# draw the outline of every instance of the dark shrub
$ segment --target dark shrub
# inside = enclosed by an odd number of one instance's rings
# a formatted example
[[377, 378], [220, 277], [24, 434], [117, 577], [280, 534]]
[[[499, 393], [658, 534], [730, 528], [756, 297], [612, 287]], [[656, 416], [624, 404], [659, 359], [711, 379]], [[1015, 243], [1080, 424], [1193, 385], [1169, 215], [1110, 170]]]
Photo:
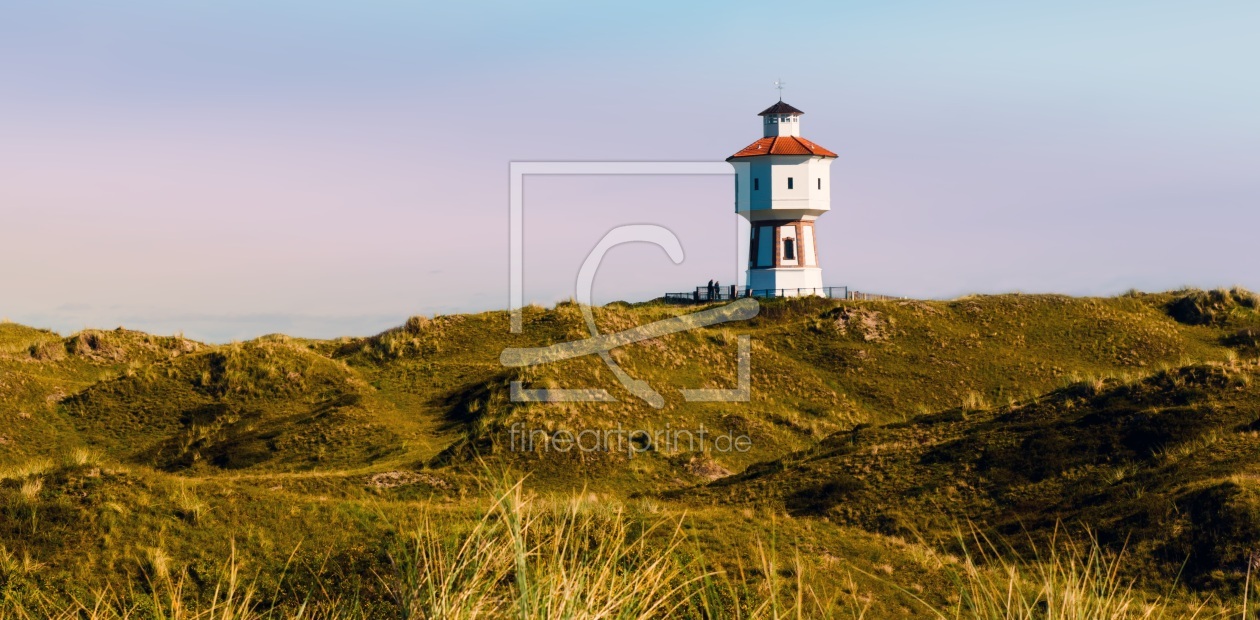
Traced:
[[1180, 323], [1193, 325], [1223, 324], [1235, 310], [1241, 308], [1255, 310], [1260, 304], [1260, 298], [1245, 289], [1236, 287], [1230, 290], [1218, 289], [1209, 291], [1195, 290], [1187, 290], [1168, 304], [1167, 310], [1169, 315]]
[[800, 490], [788, 497], [786, 503], [788, 510], [794, 514], [801, 515], [815, 515], [824, 513], [832, 507], [840, 504], [850, 497], [853, 493], [862, 489], [864, 485], [857, 479], [847, 474], [838, 474], [836, 478], [825, 483]]

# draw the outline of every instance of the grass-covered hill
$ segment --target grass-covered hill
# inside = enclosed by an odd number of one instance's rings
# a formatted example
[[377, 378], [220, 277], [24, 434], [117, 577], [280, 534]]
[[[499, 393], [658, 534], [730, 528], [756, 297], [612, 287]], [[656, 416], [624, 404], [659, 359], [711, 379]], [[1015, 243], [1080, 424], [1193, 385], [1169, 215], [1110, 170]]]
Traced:
[[961, 522], [982, 522], [1008, 535], [1053, 534], [1058, 524], [1087, 526], [1100, 541], [1141, 559], [1141, 577], [1170, 583], [1180, 573], [1193, 584], [1218, 586], [1246, 575], [1260, 535], [1260, 368], [1255, 361], [1201, 365], [1168, 370], [1131, 382], [1100, 380], [1071, 385], [1041, 397], [989, 410], [952, 409], [881, 427], [862, 427], [833, 435], [811, 448], [749, 469], [698, 490], [670, 493], [671, 497], [716, 505], [766, 505], [804, 517], [821, 518], [875, 532], [917, 539], [949, 540]]
[[[523, 369], [500, 364], [504, 348], [543, 346], [590, 337], [579, 306], [527, 307], [522, 334], [510, 334], [507, 312], [416, 318], [378, 336], [321, 341], [274, 336], [220, 346], [120, 330], [61, 334], [0, 323], [0, 598], [15, 617], [42, 617], [93, 601], [140, 615], [176, 616], [176, 602], [209, 605], [228, 588], [254, 613], [322, 610], [332, 615], [393, 617], [448, 604], [440, 592], [483, 592], [489, 614], [544, 617], [522, 575], [544, 582], [571, 574], [557, 541], [612, 532], [624, 548], [603, 544], [569, 558], [592, 571], [601, 553], [619, 549], [600, 576], [657, 575], [679, 605], [670, 612], [693, 617], [786, 617], [794, 604], [805, 618], [868, 609], [868, 617], [921, 616], [929, 610], [979, 608], [975, 586], [994, 576], [1021, 574], [1019, 589], [1035, 589], [1049, 553], [1064, 548], [1063, 570], [1090, 570], [1063, 541], [1083, 541], [1137, 587], [1110, 591], [1117, 599], [1181, 610], [1231, 604], [1240, 597], [1260, 547], [1258, 306], [1256, 296], [1238, 289], [1087, 298], [1041, 295], [976, 296], [950, 301], [843, 302], [809, 299], [764, 302], [756, 318], [628, 345], [611, 352], [618, 366], [665, 397], [659, 409], [624, 390], [597, 355]], [[698, 429], [748, 437], [747, 451], [703, 450], [642, 440], [629, 451], [523, 451], [514, 442], [514, 428], [555, 435], [587, 429]], [[651, 303], [594, 308], [600, 332], [618, 331], [704, 309]], [[736, 342], [752, 337], [750, 402], [685, 402], [679, 389], [736, 387]], [[511, 403], [514, 380], [535, 388], [605, 388], [618, 402]], [[669, 561], [632, 545], [642, 535], [666, 548]], [[503, 562], [503, 574], [466, 571]], [[493, 556], [499, 542], [519, 555]]]

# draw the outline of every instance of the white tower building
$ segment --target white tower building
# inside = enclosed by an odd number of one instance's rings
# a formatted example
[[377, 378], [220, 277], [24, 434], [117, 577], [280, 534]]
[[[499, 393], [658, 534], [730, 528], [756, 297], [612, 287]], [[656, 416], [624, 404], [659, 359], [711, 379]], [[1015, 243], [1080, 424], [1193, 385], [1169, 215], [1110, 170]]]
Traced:
[[788, 296], [823, 294], [823, 282], [815, 245], [814, 221], [830, 209], [829, 167], [837, 154], [799, 136], [802, 111], [780, 101], [759, 114], [763, 119], [764, 137], [728, 158], [736, 172], [736, 211], [751, 222], [751, 231], [747, 286], [757, 296]]

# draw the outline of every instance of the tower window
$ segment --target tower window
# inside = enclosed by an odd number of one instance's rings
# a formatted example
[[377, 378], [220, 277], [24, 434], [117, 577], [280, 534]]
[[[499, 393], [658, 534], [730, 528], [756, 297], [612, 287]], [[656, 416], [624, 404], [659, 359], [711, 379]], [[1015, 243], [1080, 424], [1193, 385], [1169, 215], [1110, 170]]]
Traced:
[[783, 248], [783, 260], [795, 260], [795, 240], [791, 238], [784, 239]]
[[755, 191], [759, 190], [759, 178], [754, 178], [753, 181], [753, 190]]
[[822, 180], [823, 179], [819, 178], [817, 180], [817, 188], [820, 189], [821, 189]]
[[789, 189], [793, 189], [794, 185], [794, 180], [792, 177], [788, 177], [787, 182], [787, 188]]

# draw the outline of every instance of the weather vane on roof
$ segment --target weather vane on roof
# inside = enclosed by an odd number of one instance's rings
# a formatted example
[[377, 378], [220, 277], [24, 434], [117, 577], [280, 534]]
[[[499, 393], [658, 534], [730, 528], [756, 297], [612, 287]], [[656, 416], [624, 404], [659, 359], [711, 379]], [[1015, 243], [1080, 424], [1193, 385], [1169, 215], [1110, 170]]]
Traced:
[[782, 92], [786, 84], [783, 80], [779, 79], [774, 82], [776, 88], [779, 92], [779, 100], [782, 101]]

